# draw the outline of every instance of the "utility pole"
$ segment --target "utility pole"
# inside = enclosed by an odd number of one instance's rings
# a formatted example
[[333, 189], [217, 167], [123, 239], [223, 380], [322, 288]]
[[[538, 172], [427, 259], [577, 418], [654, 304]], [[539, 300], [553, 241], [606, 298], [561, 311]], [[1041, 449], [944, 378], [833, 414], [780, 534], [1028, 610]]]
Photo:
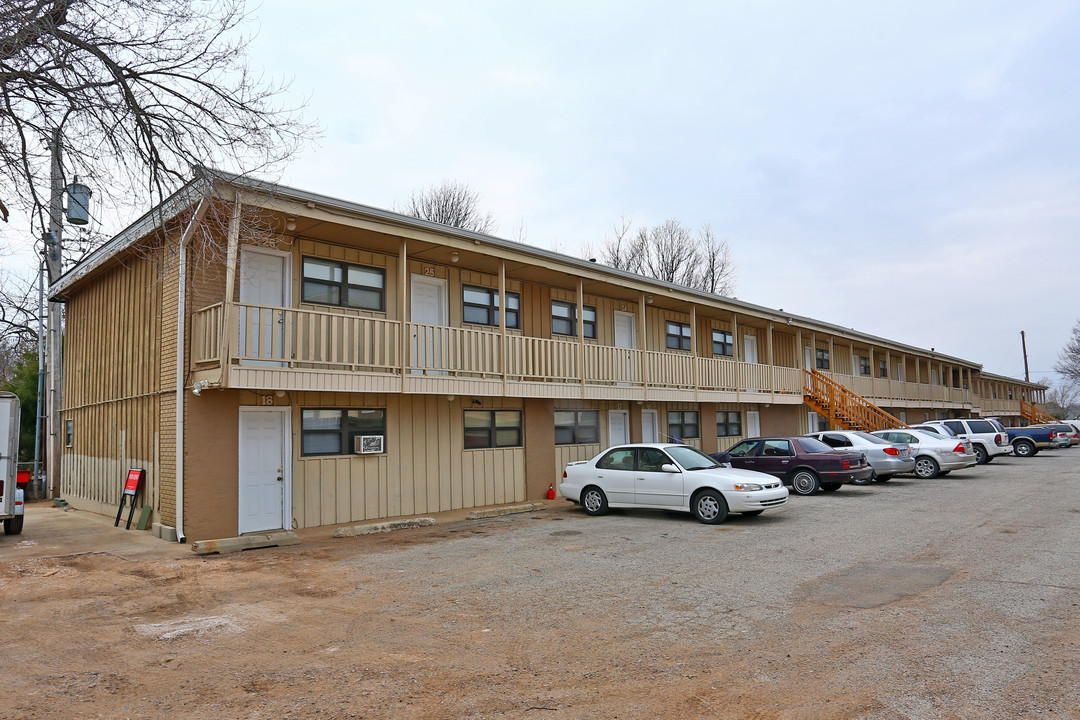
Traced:
[[[61, 377], [61, 304], [50, 299], [48, 304], [47, 371], [47, 401], [46, 446], [45, 463], [47, 470], [48, 486], [47, 497], [59, 497], [59, 484], [61, 445], [60, 413], [62, 388]], [[50, 288], [59, 278], [62, 273], [62, 227], [64, 183], [62, 169], [61, 131], [57, 126], [51, 139], [51, 180], [49, 214], [49, 230], [45, 237], [45, 260]]]
[[1025, 381], [1030, 383], [1030, 378], [1028, 362], [1028, 357], [1026, 347], [1026, 340], [1025, 333], [1023, 330], [1019, 333], [1021, 334], [1023, 357], [1024, 359], [1025, 377]]

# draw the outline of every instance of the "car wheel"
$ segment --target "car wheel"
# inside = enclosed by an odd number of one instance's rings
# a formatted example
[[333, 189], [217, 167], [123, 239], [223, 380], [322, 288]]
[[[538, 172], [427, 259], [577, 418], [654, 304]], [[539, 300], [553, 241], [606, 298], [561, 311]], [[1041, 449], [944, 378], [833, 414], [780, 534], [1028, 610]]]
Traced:
[[976, 460], [977, 464], [985, 464], [989, 461], [989, 457], [988, 453], [984, 447], [980, 445], [974, 445], [973, 449], [976, 456]]
[[939, 466], [935, 459], [928, 456], [919, 456], [916, 460], [916, 464], [914, 469], [914, 473], [918, 478], [927, 479], [933, 478], [939, 474]]
[[727, 504], [720, 492], [709, 489], [701, 491], [692, 498], [691, 508], [694, 515], [700, 522], [707, 524], [720, 524], [726, 519], [728, 512]]
[[842, 483], [822, 483], [821, 486], [823, 491], [828, 492], [833, 492], [839, 489]]
[[796, 471], [791, 480], [792, 489], [796, 494], [806, 496], [816, 494], [820, 488], [820, 484], [817, 475], [811, 470], [804, 469]]
[[1021, 457], [1030, 457], [1035, 455], [1036, 451], [1034, 443], [1029, 440], [1017, 440], [1014, 444], [1014, 454]]
[[754, 511], [748, 511], [740, 513], [745, 517], [755, 517], [763, 513], [763, 510], [756, 510]]
[[608, 502], [606, 496], [602, 490], [595, 486], [588, 486], [581, 492], [581, 503], [583, 508], [587, 514], [594, 516], [602, 515], [606, 513], [608, 509]]
[[21, 533], [23, 528], [24, 516], [18, 515], [11, 518], [5, 519], [3, 522], [4, 531], [6, 535], [17, 535]]

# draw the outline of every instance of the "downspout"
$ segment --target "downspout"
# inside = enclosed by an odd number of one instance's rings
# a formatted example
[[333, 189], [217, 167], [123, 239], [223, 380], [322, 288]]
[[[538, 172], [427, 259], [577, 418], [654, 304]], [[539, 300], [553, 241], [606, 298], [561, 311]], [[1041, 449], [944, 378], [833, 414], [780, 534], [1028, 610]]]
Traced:
[[207, 208], [207, 198], [204, 196], [180, 239], [179, 261], [177, 333], [176, 413], [175, 424], [175, 469], [176, 535], [179, 543], [186, 543], [186, 536], [183, 529], [184, 489], [184, 427], [185, 351], [186, 282], [187, 262], [187, 244], [196, 224], [200, 221]]

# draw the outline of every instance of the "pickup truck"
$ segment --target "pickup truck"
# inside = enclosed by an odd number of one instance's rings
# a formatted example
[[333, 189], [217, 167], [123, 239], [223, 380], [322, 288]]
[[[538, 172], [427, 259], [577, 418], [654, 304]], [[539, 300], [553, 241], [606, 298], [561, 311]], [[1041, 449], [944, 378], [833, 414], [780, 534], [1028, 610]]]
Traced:
[[1056, 447], [1056, 432], [1050, 428], [1030, 426], [1032, 427], [1013, 427], [1007, 428], [1008, 438], [1016, 456], [1023, 457], [1030, 457], [1035, 455], [1042, 449], [1052, 448]]

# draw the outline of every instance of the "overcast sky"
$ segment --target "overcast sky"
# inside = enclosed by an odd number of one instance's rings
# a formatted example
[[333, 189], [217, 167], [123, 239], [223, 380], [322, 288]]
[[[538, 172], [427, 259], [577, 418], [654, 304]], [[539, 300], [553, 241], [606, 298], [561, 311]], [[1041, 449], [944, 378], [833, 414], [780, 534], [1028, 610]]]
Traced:
[[1080, 314], [1080, 151], [1080, 3], [1075, 1], [733, 2], [401, 2], [264, 0], [254, 11], [253, 67], [286, 78], [325, 132], [279, 179], [286, 184], [382, 208], [400, 205], [414, 189], [447, 179], [468, 182], [499, 222], [497, 236], [513, 237], [524, 223], [528, 243], [573, 255], [606, 237], [620, 216], [646, 226], [674, 217], [692, 228], [706, 222], [733, 247], [739, 298], [979, 362], [990, 372], [1023, 377], [1020, 330], [1026, 330], [1032, 380], [1048, 373]]

